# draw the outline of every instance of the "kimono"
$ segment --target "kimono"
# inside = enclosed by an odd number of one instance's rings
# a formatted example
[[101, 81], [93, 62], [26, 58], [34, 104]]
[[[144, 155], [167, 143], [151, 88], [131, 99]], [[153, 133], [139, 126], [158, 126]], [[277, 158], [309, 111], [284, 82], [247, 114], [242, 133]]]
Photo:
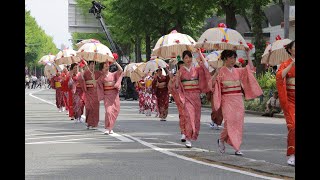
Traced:
[[227, 143], [233, 147], [236, 151], [240, 151], [240, 146], [242, 142], [243, 129], [244, 119], [244, 106], [242, 88], [244, 92], [246, 99], [251, 99], [255, 98], [259, 96], [263, 93], [257, 81], [253, 75], [253, 70], [251, 70], [249, 64], [244, 68], [231, 68], [231, 70], [224, 66], [220, 70], [215, 81], [214, 85], [212, 86], [212, 81], [209, 81], [209, 86], [213, 88], [213, 102], [214, 110], [217, 111], [221, 108], [223, 118], [224, 122], [224, 128], [220, 135], [220, 140]]
[[175, 102], [179, 102], [181, 104], [181, 108], [178, 115], [183, 115], [181, 118], [185, 119], [180, 122], [185, 122], [184, 126], [186, 139], [191, 140], [197, 140], [199, 133], [200, 129], [201, 107], [200, 93], [205, 93], [209, 91], [208, 82], [211, 77], [209, 71], [203, 64], [199, 64], [201, 65], [196, 67], [192, 66], [189, 69], [184, 66], [179, 70], [180, 76], [180, 80], [179, 85], [176, 89], [175, 85], [170, 86], [170, 91], [175, 98]]
[[69, 72], [65, 72], [67, 73], [61, 73], [62, 79], [62, 84], [63, 98], [66, 106], [66, 110], [70, 111], [69, 112], [69, 117], [74, 117], [73, 106], [73, 98], [72, 96], [73, 94], [71, 90], [68, 85], [70, 78]]
[[121, 83], [123, 76], [123, 75], [122, 71], [118, 71], [114, 72], [108, 72], [108, 74], [104, 75], [103, 73], [98, 80], [98, 93], [99, 101], [104, 99], [105, 113], [105, 129], [108, 129], [109, 131], [113, 130], [115, 123], [120, 111], [120, 103], [119, 94], [121, 87]]
[[182, 103], [181, 100], [182, 97], [178, 95], [182, 95], [182, 94], [171, 92], [175, 90], [176, 77], [175, 76], [169, 81], [168, 85], [169, 93], [173, 95], [174, 101], [177, 107], [179, 115], [179, 125], [181, 133], [181, 134], [185, 134], [185, 118], [183, 116], [184, 109], [182, 108], [184, 108]]
[[86, 70], [83, 75], [83, 77], [84, 81], [82, 82], [85, 90], [85, 113], [87, 126], [96, 127], [98, 126], [99, 118], [99, 108], [100, 106], [98, 98], [97, 87], [97, 82], [98, 78], [102, 75], [102, 72], [100, 71], [94, 71], [94, 73], [92, 73], [88, 70]]
[[51, 80], [51, 87], [56, 90], [56, 105], [59, 110], [61, 108], [64, 107], [63, 97], [63, 93], [61, 89], [62, 86], [61, 85], [62, 80], [61, 77], [56, 75], [57, 76], [53, 76]]
[[[167, 115], [168, 115], [169, 99], [168, 87], [167, 86], [170, 79], [168, 75], [166, 76], [161, 75], [161, 77], [158, 77], [153, 80], [152, 85], [153, 89], [155, 90], [155, 94], [157, 99], [156, 104], [158, 106], [159, 112], [158, 110], [159, 116], [159, 118], [166, 119]], [[158, 88], [157, 86], [158, 83]]]
[[282, 72], [292, 61], [292, 59], [288, 59], [281, 64], [276, 74], [276, 84], [277, 86], [279, 99], [282, 110], [283, 110], [287, 125], [288, 132], [287, 145], [287, 156], [289, 156], [293, 154], [295, 154], [295, 66], [292, 66], [285, 77], [283, 79], [282, 76]]
[[144, 97], [144, 107], [145, 113], [147, 116], [151, 116], [152, 107], [154, 106], [154, 102], [152, 100], [153, 89], [152, 88], [153, 77], [148, 75], [149, 76], [146, 76], [144, 80], [145, 84]]
[[138, 92], [139, 104], [139, 113], [144, 113], [144, 93], [145, 85], [144, 80], [140, 80], [139, 82], [138, 80], [136, 87], [136, 91]]
[[84, 107], [85, 97], [84, 93], [83, 80], [81, 76], [81, 75], [80, 71], [79, 73], [75, 75], [73, 74], [71, 79], [69, 81], [69, 88], [71, 89], [73, 101], [73, 107], [74, 117], [77, 119], [79, 119], [83, 113], [84, 111]]

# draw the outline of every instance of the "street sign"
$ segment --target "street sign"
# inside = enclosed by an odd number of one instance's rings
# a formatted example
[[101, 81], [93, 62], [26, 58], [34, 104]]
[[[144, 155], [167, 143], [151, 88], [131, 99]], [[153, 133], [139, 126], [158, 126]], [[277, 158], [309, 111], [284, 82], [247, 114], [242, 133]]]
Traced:
[[76, 1], [74, 0], [68, 0], [68, 32], [73, 33], [71, 32], [88, 33], [104, 33], [104, 32], [98, 19], [94, 18], [96, 17], [94, 16], [88, 12], [87, 15], [83, 15], [83, 14], [81, 11], [80, 7], [78, 7]]

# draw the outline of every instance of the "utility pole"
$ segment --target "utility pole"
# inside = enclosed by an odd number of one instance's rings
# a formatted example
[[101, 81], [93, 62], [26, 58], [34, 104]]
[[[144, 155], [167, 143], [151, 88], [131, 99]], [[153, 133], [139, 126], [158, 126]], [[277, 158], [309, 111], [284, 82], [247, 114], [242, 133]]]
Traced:
[[289, 0], [283, 0], [284, 8], [284, 38], [289, 38], [289, 8], [290, 8], [289, 4]]

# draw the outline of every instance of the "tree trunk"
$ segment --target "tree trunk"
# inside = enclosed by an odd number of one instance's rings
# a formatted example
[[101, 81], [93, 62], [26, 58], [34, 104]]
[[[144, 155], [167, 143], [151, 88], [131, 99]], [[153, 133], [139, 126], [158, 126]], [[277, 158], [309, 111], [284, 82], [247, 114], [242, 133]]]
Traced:
[[181, 20], [181, 18], [178, 18], [177, 21], [176, 29], [175, 30], [180, 33], [184, 33], [182, 32], [183, 30], [183, 26]]
[[234, 7], [232, 3], [228, 4], [224, 3], [226, 2], [221, 2], [221, 6], [224, 10], [226, 14], [226, 23], [227, 27], [232, 29], [236, 29], [237, 21], [235, 15], [236, 15], [235, 12], [236, 8]]
[[264, 64], [261, 64], [261, 57], [265, 49], [265, 40], [263, 36], [262, 26], [263, 18], [263, 13], [261, 7], [261, 2], [260, 4], [258, 0], [257, 2], [254, 3], [252, 7], [252, 31], [254, 35], [254, 39], [255, 51], [254, 58], [255, 56], [254, 65], [256, 66], [257, 70], [256, 72], [257, 74], [258, 75], [264, 72], [265, 72]]
[[151, 44], [150, 33], [149, 35], [147, 32], [145, 41], [146, 45], [146, 60], [148, 61], [150, 59], [151, 55]]
[[135, 56], [136, 62], [140, 62], [142, 61], [141, 54], [141, 40], [139, 36], [136, 36], [135, 45]]

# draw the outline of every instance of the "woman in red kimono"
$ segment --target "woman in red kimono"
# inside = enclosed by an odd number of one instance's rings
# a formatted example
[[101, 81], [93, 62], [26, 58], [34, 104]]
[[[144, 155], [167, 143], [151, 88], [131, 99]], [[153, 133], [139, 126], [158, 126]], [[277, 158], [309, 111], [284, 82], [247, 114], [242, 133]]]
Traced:
[[[209, 91], [208, 82], [210, 78], [210, 74], [208, 70], [203, 63], [204, 61], [199, 62], [200, 66], [192, 66], [192, 53], [187, 50], [183, 52], [182, 56], [184, 63], [182, 67], [176, 74], [175, 79], [176, 77], [175, 84], [171, 90], [174, 97], [178, 97], [182, 107], [181, 109], [183, 111], [178, 113], [183, 115], [185, 124], [186, 148], [192, 148], [191, 140], [195, 141], [198, 137], [200, 128], [201, 106], [200, 93], [205, 93]], [[198, 51], [203, 61], [204, 59], [199, 49]]]
[[100, 106], [98, 98], [97, 87], [97, 82], [98, 78], [102, 75], [102, 71], [95, 71], [95, 62], [93, 61], [89, 61], [88, 64], [89, 68], [85, 71], [83, 75], [83, 80], [84, 78], [83, 84], [85, 95], [85, 111], [86, 117], [87, 129], [95, 129], [98, 127], [99, 119], [99, 108]]
[[243, 133], [244, 115], [244, 106], [242, 88], [243, 88], [245, 95], [245, 99], [252, 99], [257, 97], [262, 94], [262, 90], [259, 85], [257, 81], [253, 75], [255, 69], [249, 55], [249, 50], [246, 51], [247, 56], [249, 64], [243, 68], [234, 68], [236, 61], [237, 56], [236, 51], [230, 50], [224, 50], [221, 54], [221, 59], [223, 60], [225, 65], [220, 68], [218, 68], [212, 78], [212, 81], [209, 81], [210, 87], [212, 87], [213, 95], [213, 105], [216, 111], [221, 107], [224, 124], [224, 128], [220, 135], [218, 142], [219, 149], [221, 153], [225, 153], [225, 147], [224, 143], [226, 142], [235, 149], [235, 155], [244, 155], [240, 150], [240, 145], [241, 147]]
[[166, 118], [168, 114], [169, 101], [169, 97], [168, 88], [167, 86], [170, 79], [169, 76], [167, 68], [166, 70], [166, 74], [168, 75], [164, 76], [162, 74], [162, 68], [158, 68], [156, 71], [156, 75], [152, 83], [152, 87], [155, 91], [155, 94], [157, 99], [156, 103], [158, 107], [158, 110], [160, 121], [166, 121]]
[[73, 103], [73, 99], [72, 95], [73, 95], [72, 91], [69, 87], [68, 85], [70, 78], [70, 74], [67, 68], [64, 68], [62, 74], [61, 72], [62, 80], [62, 89], [64, 97], [63, 97], [66, 107], [67, 112], [68, 110], [68, 114], [72, 121], [73, 120], [74, 120]]
[[83, 83], [83, 77], [82, 79], [81, 74], [78, 70], [78, 65], [77, 63], [73, 63], [72, 65], [71, 63], [70, 73], [71, 79], [70, 77], [69, 83], [68, 85], [71, 90], [73, 99], [73, 108], [74, 116], [76, 120], [76, 123], [81, 122], [81, 115], [83, 114], [84, 110], [84, 93], [83, 88], [84, 90]]
[[287, 161], [288, 165], [295, 166], [295, 41], [293, 41], [286, 46], [286, 51], [290, 54], [291, 58], [281, 63], [281, 64], [276, 74], [276, 82], [280, 104], [283, 110], [287, 125], [288, 132], [287, 145], [287, 153], [288, 159]]
[[119, 94], [121, 87], [121, 83], [123, 76], [123, 70], [121, 66], [116, 62], [115, 63], [118, 69], [114, 72], [109, 72], [109, 67], [111, 63], [107, 62], [103, 65], [102, 73], [103, 73], [98, 80], [98, 86], [99, 100], [104, 100], [105, 112], [105, 130], [104, 134], [114, 134], [113, 130], [115, 123], [120, 111], [120, 103]]

